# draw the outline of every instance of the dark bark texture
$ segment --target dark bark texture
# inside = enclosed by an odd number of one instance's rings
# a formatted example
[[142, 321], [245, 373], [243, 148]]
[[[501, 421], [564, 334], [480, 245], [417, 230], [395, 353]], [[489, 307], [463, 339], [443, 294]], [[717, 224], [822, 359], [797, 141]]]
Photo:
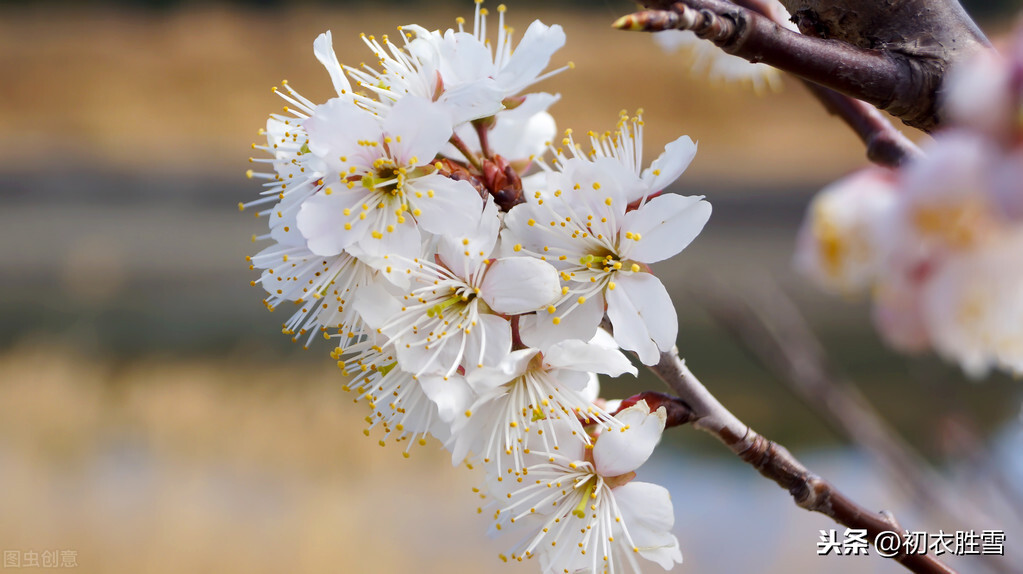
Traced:
[[978, 51], [990, 48], [988, 41], [956, 0], [782, 0], [800, 28], [802, 35], [784, 29], [762, 14], [725, 0], [646, 0], [645, 5], [662, 13], [635, 14], [628, 27], [635, 29], [679, 28], [692, 30], [728, 52], [755, 62], [764, 62], [820, 85], [869, 103], [896, 116], [909, 125], [928, 132], [941, 127], [945, 117], [940, 107], [942, 82], [949, 68]]

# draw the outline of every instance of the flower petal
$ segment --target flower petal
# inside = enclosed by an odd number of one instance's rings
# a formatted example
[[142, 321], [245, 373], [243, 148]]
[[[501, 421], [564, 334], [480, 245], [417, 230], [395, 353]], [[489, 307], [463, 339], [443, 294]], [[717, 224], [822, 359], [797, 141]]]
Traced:
[[423, 375], [418, 378], [419, 385], [426, 396], [437, 406], [439, 415], [444, 422], [451, 423], [457, 415], [464, 413], [474, 399], [472, 391], [464, 377], [457, 375], [446, 377], [438, 375]]
[[650, 274], [641, 272], [629, 275], [618, 273], [615, 288], [607, 290], [607, 314], [612, 323], [615, 341], [624, 349], [635, 351], [643, 363], [647, 365], [655, 364], [659, 359], [659, 352], [668, 351], [674, 344], [678, 329], [676, 313], [669, 296], [663, 285], [658, 278]]
[[644, 399], [614, 416], [623, 426], [607, 429], [598, 436], [593, 449], [593, 457], [597, 472], [603, 477], [616, 477], [636, 470], [647, 460], [660, 440], [666, 421], [666, 413], [663, 407], [652, 413]]
[[[548, 106], [559, 98], [557, 96], [541, 93], [530, 95], [524, 104], [512, 110], [498, 114], [496, 123], [487, 137], [492, 151], [513, 162], [526, 162], [533, 156], [540, 156], [546, 149], [547, 142], [553, 141], [556, 131], [556, 123], [552, 115], [543, 109], [530, 115], [520, 112], [520, 108], [535, 107], [530, 103], [538, 101]], [[548, 96], [545, 102], [541, 96]]]
[[500, 313], [512, 315], [526, 313], [543, 308], [558, 298], [561, 292], [557, 271], [549, 264], [540, 260], [527, 257], [511, 257], [497, 260], [490, 264], [482, 283], [480, 295], [492, 309]]
[[512, 341], [510, 324], [508, 320], [494, 314], [482, 314], [477, 325], [473, 327], [467, 337], [465, 353], [462, 363], [467, 371], [471, 371], [482, 366], [496, 365], [510, 352]]
[[376, 116], [360, 107], [350, 100], [338, 98], [334, 98], [316, 107], [313, 114], [302, 123], [309, 135], [308, 147], [310, 151], [325, 162], [328, 168], [340, 173], [347, 172], [349, 165], [364, 169], [372, 165], [373, 161], [383, 155], [380, 146], [368, 146], [358, 144], [365, 141], [380, 142], [382, 135], [382, 128]]
[[355, 308], [365, 323], [374, 329], [379, 329], [399, 312], [402, 305], [400, 300], [390, 294], [386, 289], [382, 289], [375, 285], [365, 285], [355, 292], [353, 299]]
[[899, 222], [895, 220], [898, 207], [895, 173], [885, 168], [871, 167], [859, 171], [828, 186], [813, 198], [798, 235], [794, 260], [797, 270], [805, 274], [819, 286], [832, 293], [850, 295], [868, 289], [881, 274], [890, 249], [898, 243], [891, 236], [899, 227]]
[[565, 340], [554, 345], [544, 353], [544, 362], [552, 368], [580, 371], [590, 371], [617, 377], [626, 372], [635, 376], [638, 372], [625, 355], [616, 349], [610, 349], [604, 346], [579, 340]]
[[409, 203], [415, 213], [416, 209], [420, 213], [415, 216], [418, 225], [428, 232], [438, 235], [460, 235], [468, 232], [480, 223], [484, 204], [475, 188], [467, 181], [459, 181], [437, 174], [433, 174], [414, 179], [406, 185], [406, 193], [409, 198]]
[[[652, 263], [666, 259], [680, 252], [693, 241], [702, 230], [711, 215], [712, 208], [708, 202], [702, 200], [702, 196], [682, 196], [674, 194], [666, 194], [654, 198], [638, 209], [626, 213], [620, 236], [624, 244], [622, 248], [622, 256], [645, 263]], [[629, 234], [640, 239], [628, 239]]]
[[[603, 293], [599, 292], [588, 298], [584, 304], [578, 306], [566, 315], [562, 315], [563, 311], [576, 301], [569, 299], [557, 306], [554, 315], [542, 309], [531, 315], [520, 317], [520, 335], [523, 342], [529, 346], [545, 349], [558, 342], [570, 339], [590, 340], [596, 332], [605, 312], [605, 301]], [[557, 325], [553, 321], [553, 317], [561, 317]]]
[[479, 368], [468, 375], [467, 380], [476, 392], [482, 396], [487, 394], [525, 373], [530, 362], [537, 353], [537, 349], [528, 348], [514, 351], [507, 354], [496, 366]]
[[[462, 235], [450, 229], [438, 238], [437, 254], [445, 266], [455, 272], [459, 277], [467, 278], [490, 256], [494, 248], [500, 231], [501, 223], [499, 211], [495, 201], [485, 200], [486, 202], [477, 217], [474, 225]], [[480, 201], [476, 195], [476, 202]]]
[[[343, 216], [345, 209], [355, 210], [362, 198], [360, 194], [334, 190], [330, 194], [326, 190], [315, 194], [303, 203], [296, 217], [297, 224], [299, 229], [308, 242], [308, 248], [317, 255], [326, 256], [336, 255], [365, 235], [370, 222], [356, 218], [348, 218]], [[352, 227], [346, 230], [344, 225], [350, 221]]]
[[408, 261], [418, 256], [422, 245], [420, 232], [412, 222], [407, 220], [405, 224], [398, 224], [391, 230], [386, 230], [377, 237], [370, 235], [363, 236], [358, 242], [358, 246], [369, 256], [374, 259], [387, 257], [401, 261]]
[[330, 76], [335, 90], [339, 96], [351, 94], [351, 86], [347, 78], [343, 72], [332, 45], [332, 40], [331, 31], [328, 30], [317, 37], [313, 44], [315, 57], [325, 68]]
[[632, 481], [613, 490], [615, 500], [622, 514], [622, 520], [641, 556], [658, 564], [666, 570], [670, 570], [674, 564], [684, 562], [677, 539], [671, 532], [674, 522], [674, 514], [670, 494], [664, 487], [649, 483]]
[[548, 65], [552, 55], [566, 43], [566, 37], [562, 27], [558, 25], [548, 26], [536, 19], [531, 23], [506, 64], [502, 68], [497, 77], [498, 84], [508, 96], [513, 95], [532, 84]]
[[397, 101], [391, 109], [383, 124], [383, 132], [392, 138], [389, 146], [392, 156], [403, 166], [429, 164], [441, 150], [450, 137], [453, 131], [452, 119], [443, 105], [421, 98], [409, 95]]
[[663, 190], [672, 184], [687, 168], [694, 158], [697, 151], [697, 144], [688, 136], [682, 136], [666, 146], [664, 151], [641, 175], [649, 193], [655, 193]]

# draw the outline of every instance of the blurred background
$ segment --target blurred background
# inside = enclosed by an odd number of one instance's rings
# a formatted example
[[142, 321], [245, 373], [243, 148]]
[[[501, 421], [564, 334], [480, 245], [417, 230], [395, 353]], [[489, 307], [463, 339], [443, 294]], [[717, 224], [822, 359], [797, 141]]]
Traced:
[[[364, 412], [344, 393], [325, 344], [303, 351], [280, 333], [281, 316], [267, 314], [243, 257], [261, 248], [248, 240], [264, 226], [235, 206], [256, 196], [259, 184], [244, 177], [258, 128], [283, 104], [269, 89], [284, 79], [314, 102], [329, 98], [332, 84], [311, 53], [315, 35], [331, 28], [340, 61], [354, 65], [370, 58], [357, 33], [384, 34], [407, 22], [442, 29], [471, 14], [472, 2], [196, 2], [160, 0], [108, 2], [0, 1], [0, 438], [0, 551], [26, 568], [50, 551], [87, 572], [536, 572], [537, 564], [501, 565], [496, 556], [508, 542], [486, 540], [471, 488], [479, 477], [463, 468], [452, 468], [436, 443], [414, 450], [410, 459], [362, 434]], [[899, 432], [981, 512], [980, 528], [1008, 531], [1007, 550], [1018, 552], [1022, 533], [1007, 501], [1023, 499], [1023, 433], [1020, 429], [1021, 384], [998, 375], [977, 383], [932, 357], [902, 357], [885, 349], [871, 328], [867, 302], [829, 298], [792, 276], [790, 260], [795, 233], [808, 200], [821, 186], [866, 163], [863, 147], [842, 122], [828, 116], [797, 82], [786, 78], [782, 91], [762, 95], [690, 74], [682, 57], [662, 53], [647, 35], [613, 31], [609, 23], [634, 8], [625, 0], [536, 2], [508, 1], [510, 24], [521, 31], [535, 18], [565, 26], [569, 42], [553, 61], [577, 66], [538, 87], [564, 96], [552, 110], [561, 128], [610, 130], [620, 109], [645, 109], [647, 162], [682, 133], [699, 141], [700, 152], [674, 191], [706, 195], [716, 210], [705, 232], [682, 255], [659, 268], [680, 311], [679, 348], [706, 385], [745, 422], [791, 449], [811, 467], [870, 508], [895, 510], [907, 529], [965, 531], [965, 525], [937, 516], [895, 487], [870, 454], [855, 448], [721, 329], [692, 294], [724, 284], [741, 299], [774, 284], [794, 298], [837, 364]], [[793, 506], [788, 496], [699, 432], [676, 428], [641, 476], [671, 489], [685, 563], [678, 572], [902, 572], [878, 557], [817, 557], [818, 530], [836, 526]], [[1009, 28], [1019, 1], [972, 1], [966, 5], [995, 39]], [[1020, 561], [973, 558], [951, 562], [965, 572], [1023, 572]], [[660, 385], [646, 380], [604, 383], [605, 396], [622, 397]]]

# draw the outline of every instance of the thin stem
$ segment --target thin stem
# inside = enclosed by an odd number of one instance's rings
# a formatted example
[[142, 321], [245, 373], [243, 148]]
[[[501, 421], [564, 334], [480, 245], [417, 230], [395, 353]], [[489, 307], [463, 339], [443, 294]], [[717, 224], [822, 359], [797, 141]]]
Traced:
[[493, 155], [490, 149], [488, 134], [490, 128], [493, 124], [493, 120], [487, 121], [482, 121], [478, 120], [473, 122], [473, 125], [477, 133], [481, 148], [481, 152], [484, 158], [492, 159]]
[[481, 172], [483, 171], [483, 166], [480, 159], [457, 134], [452, 134], [450, 141], [462, 154], [470, 163], [474, 167]]

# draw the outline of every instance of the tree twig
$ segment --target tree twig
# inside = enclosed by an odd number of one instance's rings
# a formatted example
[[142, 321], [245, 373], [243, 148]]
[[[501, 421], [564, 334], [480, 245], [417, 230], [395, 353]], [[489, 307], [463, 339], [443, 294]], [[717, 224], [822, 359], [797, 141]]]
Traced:
[[[875, 108], [864, 102], [806, 80], [802, 80], [803, 84], [818, 100], [829, 113], [843, 120], [857, 135], [865, 145], [868, 159], [877, 164], [894, 168], [923, 155], [919, 147], [893, 126], [889, 120]], [[734, 0], [735, 4], [756, 12], [770, 19], [778, 25], [784, 25], [787, 14], [782, 10], [776, 9], [777, 4], [758, 0]]]
[[802, 82], [830, 113], [842, 119], [857, 135], [866, 146], [866, 154], [869, 160], [879, 165], [895, 168], [900, 166], [912, 159], [922, 157], [923, 153], [918, 146], [893, 126], [889, 120], [875, 108], [866, 103], [805, 80]]
[[[866, 530], [871, 542], [882, 532], [902, 533], [902, 529], [890, 512], [873, 512], [858, 504], [821, 477], [811, 472], [784, 447], [765, 438], [743, 423], [722, 405], [698, 380], [678, 354], [677, 347], [669, 352], [662, 353], [659, 362], [649, 368], [691, 409], [693, 426], [716, 437], [745, 462], [789, 492], [798, 506], [807, 510], [821, 513], [850, 528]], [[899, 553], [891, 557], [912, 572], [931, 574], [956, 572], [932, 556], [925, 554], [905, 554], [900, 547]]]
[[[915, 37], [917, 43], [929, 45], [954, 44], [954, 49], [924, 50], [910, 43], [914, 38], [904, 38], [903, 44], [880, 44], [884, 49], [875, 49], [875, 45], [845, 41], [796, 33], [777, 24], [770, 17], [725, 0], [684, 0], [672, 3], [662, 0], [650, 0], [646, 3], [663, 9], [642, 11], [620, 18], [613, 26], [624, 29], [654, 31], [669, 29], [693, 30], [700, 37], [711, 41], [727, 52], [754, 62], [763, 62], [804, 79], [888, 111], [909, 125], [929, 132], [941, 124], [938, 92], [946, 70], [951, 63], [986, 45], [986, 41], [968, 18], [962, 22], [939, 10], [924, 10], [935, 22], [945, 23], [942, 35]], [[920, 30], [921, 24], [900, 12], [909, 29]], [[874, 16], [884, 16], [883, 3], [874, 2]], [[810, 14], [803, 11], [804, 22], [811, 23]]]
[[[794, 303], [772, 281], [761, 281], [752, 301], [741, 298], [720, 285], [692, 291], [718, 324], [733, 336], [753, 357], [781, 380], [837, 431], [874, 456], [890, 473], [905, 492], [909, 493], [920, 507], [936, 512], [959, 525], [979, 531], [995, 523], [989, 515], [963, 503], [963, 493], [950, 484], [876, 411], [851, 380], [835, 373], [824, 348]], [[987, 564], [995, 571], [1008, 573], [1012, 571], [1001, 557], [984, 555]]]

